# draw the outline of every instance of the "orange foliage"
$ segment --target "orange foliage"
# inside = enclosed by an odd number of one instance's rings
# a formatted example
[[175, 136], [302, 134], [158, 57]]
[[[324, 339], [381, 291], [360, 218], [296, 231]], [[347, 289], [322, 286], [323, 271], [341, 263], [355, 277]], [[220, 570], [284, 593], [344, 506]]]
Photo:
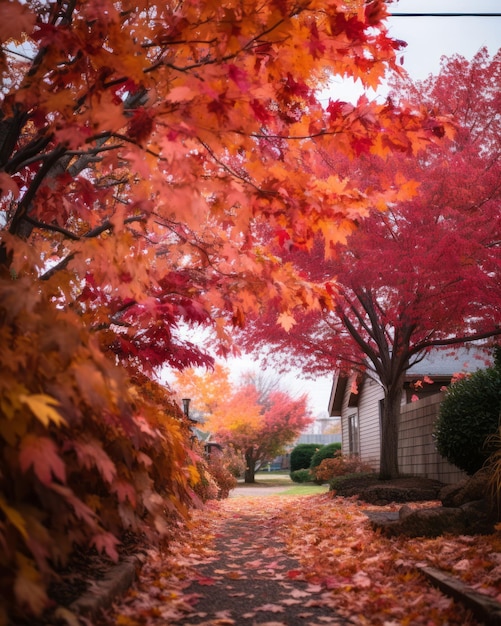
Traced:
[[168, 516], [189, 507], [191, 486], [197, 481], [196, 454], [188, 447], [189, 433], [179, 411], [157, 386], [145, 382], [162, 364], [180, 370], [189, 365], [210, 365], [213, 359], [178, 332], [182, 323], [212, 327], [219, 352], [229, 351], [230, 327], [244, 325], [248, 313], [277, 298], [281, 323], [290, 327], [292, 307], [314, 308], [327, 301], [323, 287], [307, 281], [263, 243], [259, 228], [271, 228], [275, 239], [308, 249], [316, 232], [323, 234], [327, 249], [351, 231], [358, 218], [395, 195], [392, 181], [376, 190], [324, 174], [322, 151], [340, 151], [352, 158], [361, 153], [414, 152], [443, 130], [442, 123], [407, 110], [360, 100], [358, 106], [333, 101], [325, 110], [315, 94], [333, 72], [354, 76], [374, 86], [389, 66], [395, 68], [395, 42], [388, 37], [384, 24], [385, 6], [339, 0], [271, 1], [186, 1], [179, 5], [159, 0], [114, 3], [106, 0], [14, 1], [0, 3], [0, 251], [2, 367], [0, 406], [1, 511], [0, 540], [6, 548], [0, 557], [2, 593], [10, 602], [0, 608], [0, 623], [8, 620], [6, 611], [38, 616], [47, 604], [46, 589], [53, 576], [52, 565], [67, 561], [73, 544], [90, 545], [116, 559], [120, 532], [126, 528], [149, 533], [169, 531]]
[[185, 517], [191, 504], [191, 485], [198, 480], [195, 458], [187, 447], [187, 427], [179, 410], [158, 385], [138, 379], [137, 385], [103, 355], [74, 312], [59, 310], [37, 293], [28, 277], [15, 280], [0, 278], [1, 353], [0, 408], [0, 542], [3, 547], [0, 558], [0, 589], [3, 601], [0, 611], [0, 624], [11, 623], [25, 614], [39, 615], [51, 604], [46, 589], [70, 559], [75, 546], [94, 548], [113, 560], [118, 560], [121, 540], [125, 531], [143, 535], [157, 542], [170, 534], [173, 520]]

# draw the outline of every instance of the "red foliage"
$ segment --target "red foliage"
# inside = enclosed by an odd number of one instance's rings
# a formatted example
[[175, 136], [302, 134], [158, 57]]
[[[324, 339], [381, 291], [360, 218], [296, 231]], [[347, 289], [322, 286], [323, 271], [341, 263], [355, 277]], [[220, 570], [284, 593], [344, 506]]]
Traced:
[[311, 470], [317, 482], [327, 482], [338, 476], [359, 473], [373, 472], [374, 468], [369, 464], [361, 461], [358, 455], [344, 455], [339, 452], [332, 458], [323, 459], [319, 465]]
[[383, 175], [394, 182], [397, 191], [396, 202], [372, 211], [347, 238], [347, 245], [337, 244], [332, 246], [330, 255], [326, 257], [323, 242], [317, 242], [308, 249], [287, 246], [276, 251], [285, 260], [299, 267], [305, 278], [323, 283], [328, 293], [316, 311], [305, 311], [298, 306], [288, 320], [289, 332], [273, 323], [281, 314], [276, 311], [257, 317], [243, 342], [245, 347], [258, 353], [268, 352], [268, 359], [284, 369], [293, 364], [313, 373], [337, 370], [368, 372], [379, 379], [386, 392], [383, 421], [382, 473], [389, 478], [398, 472], [395, 437], [403, 374], [433, 346], [453, 346], [457, 343], [500, 334], [501, 284], [501, 259], [499, 237], [501, 230], [501, 136], [498, 83], [501, 76], [501, 53], [490, 59], [483, 50], [470, 63], [456, 57], [444, 65], [440, 75], [416, 86], [399, 88], [392, 98], [408, 98], [411, 104], [425, 103], [430, 110], [438, 109], [453, 116], [457, 127], [455, 135], [430, 148], [423, 157], [391, 159], [384, 163], [371, 157], [360, 158], [354, 163], [329, 155], [325, 162], [342, 176], [349, 176], [351, 180], [361, 178], [377, 187]]

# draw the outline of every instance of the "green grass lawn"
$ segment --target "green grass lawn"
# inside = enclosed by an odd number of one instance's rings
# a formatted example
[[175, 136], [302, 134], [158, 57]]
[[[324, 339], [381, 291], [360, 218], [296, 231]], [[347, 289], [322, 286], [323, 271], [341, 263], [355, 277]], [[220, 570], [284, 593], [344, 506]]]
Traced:
[[255, 477], [256, 482], [254, 484], [255, 486], [264, 485], [278, 487], [285, 487], [289, 486], [290, 488], [276, 495], [311, 495], [328, 492], [328, 485], [318, 485], [311, 483], [295, 483], [291, 480], [289, 472], [283, 470], [270, 472], [264, 471], [256, 472]]
[[322, 485], [318, 485], [309, 483], [303, 484], [297, 484], [283, 492], [276, 494], [280, 496], [287, 495], [313, 495], [327, 492], [330, 487], [326, 484]]
[[288, 471], [282, 471], [280, 472], [277, 471], [273, 472], [256, 472], [255, 477], [256, 484], [264, 483], [267, 485], [280, 486], [285, 485], [285, 486], [295, 484], [291, 481], [290, 476]]

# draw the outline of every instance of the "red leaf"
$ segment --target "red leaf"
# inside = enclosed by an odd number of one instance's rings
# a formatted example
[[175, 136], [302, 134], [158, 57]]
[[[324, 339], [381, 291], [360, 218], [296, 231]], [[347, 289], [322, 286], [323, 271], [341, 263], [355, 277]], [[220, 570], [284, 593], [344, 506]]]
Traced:
[[74, 449], [81, 464], [87, 468], [96, 467], [104, 480], [110, 484], [113, 482], [116, 475], [116, 467], [102, 447], [101, 443], [97, 439], [92, 439], [87, 442], [75, 442]]
[[48, 437], [38, 437], [34, 435], [28, 435], [22, 440], [19, 458], [20, 468], [24, 473], [31, 467], [33, 467], [34, 472], [39, 481], [48, 486], [54, 477], [64, 483], [66, 479], [65, 467], [64, 463], [57, 453], [57, 448], [54, 442]]
[[91, 540], [91, 545], [94, 545], [99, 553], [104, 553], [108, 555], [113, 561], [117, 562], [119, 557], [116, 547], [120, 542], [113, 534], [106, 532], [94, 535]]
[[196, 578], [196, 582], [201, 585], [206, 586], [211, 586], [217, 583], [217, 579], [210, 577], [199, 577], [201, 578]]
[[136, 505], [136, 492], [134, 488], [131, 484], [126, 481], [122, 480], [115, 480], [112, 485], [112, 489], [116, 494], [118, 498], [119, 502], [125, 502], [127, 498], [133, 507]]
[[228, 75], [230, 79], [234, 81], [239, 88], [243, 91], [248, 91], [250, 84], [247, 72], [246, 72], [234, 64], [230, 64], [228, 67]]

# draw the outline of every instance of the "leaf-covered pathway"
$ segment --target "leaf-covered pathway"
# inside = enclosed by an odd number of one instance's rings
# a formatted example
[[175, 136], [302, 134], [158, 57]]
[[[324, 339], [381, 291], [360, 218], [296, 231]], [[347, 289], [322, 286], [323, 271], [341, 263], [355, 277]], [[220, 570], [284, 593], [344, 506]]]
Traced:
[[443, 624], [469, 626], [477, 624], [468, 611], [432, 587], [417, 573], [415, 566], [418, 562], [433, 565], [452, 572], [492, 596], [501, 595], [501, 537], [449, 537], [425, 540], [385, 539], [372, 531], [360, 503], [327, 495], [305, 497], [240, 497], [213, 504], [198, 512], [190, 529], [180, 530], [178, 538], [171, 543], [168, 554], [152, 551], [147, 553], [139, 582], [101, 623], [122, 626], [147, 626], [170, 624], [208, 626], [319, 626], [333, 624], [357, 624], [391, 626], [422, 624], [428, 626]]
[[216, 538], [214, 558], [198, 569], [200, 575], [188, 589], [201, 595], [195, 606], [196, 613], [182, 623], [191, 624], [240, 624], [244, 625], [282, 623], [292, 626], [320, 624], [344, 624], [349, 623], [333, 612], [333, 602], [319, 599], [319, 587], [299, 580], [300, 572], [298, 561], [287, 555], [284, 544], [280, 539], [279, 521], [269, 511], [263, 510], [248, 513], [244, 510], [236, 513], [224, 522]]

